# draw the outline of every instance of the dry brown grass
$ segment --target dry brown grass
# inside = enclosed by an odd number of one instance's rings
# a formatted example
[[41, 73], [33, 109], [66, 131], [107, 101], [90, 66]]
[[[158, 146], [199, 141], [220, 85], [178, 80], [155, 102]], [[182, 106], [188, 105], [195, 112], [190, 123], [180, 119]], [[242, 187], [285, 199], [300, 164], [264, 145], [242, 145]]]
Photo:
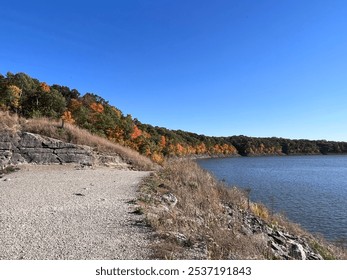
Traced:
[[[243, 192], [236, 188], [227, 189], [225, 185], [217, 180], [209, 173], [203, 170], [194, 162], [186, 160], [175, 160], [166, 163], [163, 170], [145, 181], [142, 188], [143, 193], [141, 206], [146, 210], [148, 222], [162, 239], [154, 247], [156, 253], [154, 257], [163, 259], [178, 258], [188, 258], [225, 259], [231, 258], [238, 259], [252, 259], [263, 258], [263, 246], [259, 240], [238, 234], [241, 223], [234, 221], [232, 227], [228, 227], [230, 218], [226, 212], [225, 204], [233, 205], [233, 207], [243, 207], [247, 206], [247, 200]], [[153, 197], [159, 198], [165, 193], [172, 193], [177, 197], [178, 202], [174, 210], [169, 211], [162, 207], [155, 207], [161, 201]], [[181, 233], [189, 240], [183, 245], [187, 250], [182, 250], [182, 244], [173, 237], [171, 233]]]
[[[242, 213], [249, 211], [270, 225], [297, 236], [304, 236], [317, 247], [317, 251], [323, 252], [326, 258], [339, 258], [346, 259], [346, 255], [343, 255], [343, 251], [320, 240], [307, 233], [298, 225], [290, 222], [281, 215], [271, 215], [269, 211], [264, 205], [251, 203], [249, 208], [246, 194], [238, 188], [231, 188], [216, 179], [209, 173], [203, 170], [194, 162], [187, 160], [173, 160], [165, 163], [164, 168], [146, 179], [141, 188], [141, 195], [139, 199], [139, 203], [146, 215], [148, 223], [155, 231], [159, 237], [153, 248], [155, 253], [153, 257], [161, 259], [270, 259], [274, 257], [267, 243], [261, 234], [247, 235], [242, 234]], [[178, 202], [173, 208], [163, 202], [164, 194], [174, 194]], [[178, 234], [182, 234], [185, 238], [183, 243]], [[234, 210], [230, 216], [230, 209]]]

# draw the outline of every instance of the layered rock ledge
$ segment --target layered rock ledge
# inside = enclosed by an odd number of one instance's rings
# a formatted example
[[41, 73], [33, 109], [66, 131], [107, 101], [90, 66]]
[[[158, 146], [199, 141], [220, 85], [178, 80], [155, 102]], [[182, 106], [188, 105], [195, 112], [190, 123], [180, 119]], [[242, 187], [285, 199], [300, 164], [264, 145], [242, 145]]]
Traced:
[[14, 133], [5, 131], [0, 133], [0, 167], [3, 168], [10, 165], [15, 165], [28, 163], [41, 164], [56, 164], [75, 163], [83, 165], [95, 165], [93, 164], [113, 165], [126, 168], [127, 164], [116, 154], [102, 155], [99, 154], [90, 147], [68, 143], [59, 140], [44, 136], [27, 132], [22, 132]]

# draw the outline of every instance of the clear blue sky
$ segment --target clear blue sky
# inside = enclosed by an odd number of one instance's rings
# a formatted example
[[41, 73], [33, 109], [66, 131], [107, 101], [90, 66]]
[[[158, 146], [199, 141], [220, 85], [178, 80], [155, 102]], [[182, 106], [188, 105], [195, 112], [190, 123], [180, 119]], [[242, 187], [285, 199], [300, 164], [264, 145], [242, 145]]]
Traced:
[[0, 47], [0, 74], [24, 72], [49, 84], [55, 83], [78, 89], [81, 93], [92, 92], [103, 97], [126, 114], [130, 114], [144, 123], [216, 136], [238, 135], [317, 139], [347, 140], [347, 1], [303, 1], [289, 0], [278, 1], [218, 0], [214, 1], [194, 0], [145, 0], [83, 1], [2, 1], [0, 11], [1, 42]]

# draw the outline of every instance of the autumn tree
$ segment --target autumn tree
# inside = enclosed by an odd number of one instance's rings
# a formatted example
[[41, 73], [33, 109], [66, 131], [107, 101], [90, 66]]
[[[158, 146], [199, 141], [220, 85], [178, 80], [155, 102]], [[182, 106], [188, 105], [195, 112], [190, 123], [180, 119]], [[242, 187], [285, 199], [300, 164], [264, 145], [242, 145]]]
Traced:
[[109, 139], [121, 144], [124, 144], [125, 137], [124, 136], [124, 131], [120, 125], [116, 126], [112, 129], [108, 131], [107, 132], [108, 137]]
[[102, 113], [104, 110], [104, 108], [102, 104], [95, 102], [94, 102], [90, 104], [90, 107], [94, 112], [98, 113]]
[[0, 92], [0, 103], [4, 105], [6, 107], [16, 112], [16, 114], [20, 106], [20, 100], [22, 92], [17, 86], [13, 85], [9, 85], [3, 92]]
[[61, 118], [63, 122], [63, 123], [67, 123], [74, 124], [75, 122], [75, 121], [72, 116], [72, 113], [71, 112], [67, 110], [67, 111], [64, 112]]
[[205, 154], [207, 150], [206, 147], [205, 143], [201, 142], [203, 143], [200, 143], [200, 144], [196, 146], [196, 150], [197, 154]]
[[131, 135], [131, 139], [133, 140], [137, 138], [142, 135], [142, 131], [135, 125], [134, 124], [133, 133]]
[[40, 84], [40, 88], [42, 92], [46, 92], [46, 93], [50, 92], [50, 86], [48, 86], [45, 82], [41, 82]]
[[164, 135], [162, 135], [160, 139], [161, 139], [160, 142], [160, 147], [163, 148], [166, 146], [166, 139]]
[[155, 152], [151, 155], [151, 159], [155, 162], [160, 164], [161, 163], [164, 161], [164, 158], [162, 154], [157, 152]]

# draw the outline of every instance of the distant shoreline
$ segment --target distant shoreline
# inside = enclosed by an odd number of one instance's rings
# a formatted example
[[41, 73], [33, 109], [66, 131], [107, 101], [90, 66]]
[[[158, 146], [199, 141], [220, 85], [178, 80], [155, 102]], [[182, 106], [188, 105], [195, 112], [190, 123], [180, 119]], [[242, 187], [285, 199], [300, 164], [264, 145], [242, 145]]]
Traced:
[[347, 154], [347, 153], [329, 153], [325, 154], [321, 153], [317, 154], [311, 154], [303, 153], [301, 154], [260, 154], [242, 155], [238, 154], [234, 155], [193, 155], [181, 157], [179, 158], [182, 158], [194, 160], [204, 159], [225, 158], [236, 158], [245, 157], [243, 158], [252, 157], [284, 157], [289, 156], [287, 157], [298, 156], [335, 156], [333, 155], [340, 156], [346, 156]]

